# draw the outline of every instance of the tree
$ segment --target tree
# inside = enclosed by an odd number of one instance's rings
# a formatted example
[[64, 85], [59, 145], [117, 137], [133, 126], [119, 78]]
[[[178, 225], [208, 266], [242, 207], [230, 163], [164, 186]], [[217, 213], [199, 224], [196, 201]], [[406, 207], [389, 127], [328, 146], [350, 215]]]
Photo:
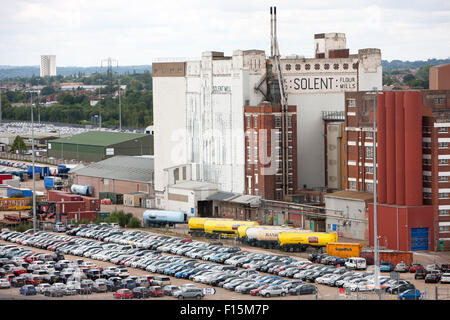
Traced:
[[26, 144], [20, 136], [16, 136], [16, 137], [11, 148], [11, 152], [13, 153], [17, 151], [18, 150], [27, 150]]

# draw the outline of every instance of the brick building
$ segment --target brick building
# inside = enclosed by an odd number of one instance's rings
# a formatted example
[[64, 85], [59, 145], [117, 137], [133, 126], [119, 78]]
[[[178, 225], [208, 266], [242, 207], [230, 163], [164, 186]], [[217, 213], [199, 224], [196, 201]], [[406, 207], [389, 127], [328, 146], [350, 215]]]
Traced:
[[283, 188], [283, 182], [287, 185], [287, 194], [292, 194], [296, 191], [297, 181], [297, 139], [296, 106], [289, 106], [286, 114], [287, 118], [286, 128], [284, 133], [282, 122], [283, 113], [280, 106], [272, 106], [269, 102], [264, 102], [257, 106], [244, 106], [244, 125], [246, 134], [245, 143], [245, 174], [246, 178], [245, 183], [245, 193], [249, 195], [258, 195], [265, 199], [280, 200], [284, 199]]
[[[347, 169], [347, 190], [373, 192], [374, 164], [373, 128], [374, 106], [374, 99], [376, 99], [377, 139], [377, 167], [378, 195], [377, 200], [378, 234], [380, 238], [380, 245], [390, 249], [405, 250], [432, 250], [437, 249], [446, 250], [450, 249], [450, 185], [447, 179], [450, 175], [448, 142], [450, 142], [448, 130], [450, 126], [449, 99], [450, 91], [438, 90], [427, 90], [423, 91], [412, 91], [384, 92], [375, 96], [369, 92], [346, 93]], [[369, 240], [373, 243], [373, 203], [369, 207]]]

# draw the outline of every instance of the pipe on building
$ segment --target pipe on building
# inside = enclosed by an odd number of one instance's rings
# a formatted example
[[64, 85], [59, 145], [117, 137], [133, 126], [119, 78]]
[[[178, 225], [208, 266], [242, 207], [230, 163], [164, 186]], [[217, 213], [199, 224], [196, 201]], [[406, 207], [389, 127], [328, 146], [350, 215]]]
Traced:
[[391, 204], [396, 204], [396, 148], [395, 125], [395, 96], [394, 92], [386, 92], [384, 95], [385, 99], [386, 121], [386, 203]]
[[377, 129], [376, 135], [377, 146], [373, 146], [377, 148], [377, 174], [378, 186], [377, 190], [378, 196], [377, 198], [379, 203], [386, 203], [387, 199], [386, 191], [386, 121], [385, 123], [386, 115], [386, 111], [384, 102], [384, 98], [383, 94], [378, 94], [377, 97], [376, 115]]
[[423, 200], [422, 161], [422, 112], [421, 93], [417, 91], [405, 92], [404, 104], [405, 144], [405, 202], [407, 206], [415, 206], [422, 205]]
[[405, 141], [405, 137], [404, 108], [403, 104], [404, 96], [404, 92], [396, 92], [395, 95], [395, 144], [396, 176], [396, 205], [405, 205]]

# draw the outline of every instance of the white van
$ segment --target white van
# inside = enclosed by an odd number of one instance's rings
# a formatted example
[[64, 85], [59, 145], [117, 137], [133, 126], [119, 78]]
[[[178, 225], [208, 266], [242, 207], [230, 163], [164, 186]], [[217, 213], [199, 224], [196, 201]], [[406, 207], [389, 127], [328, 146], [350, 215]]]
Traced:
[[366, 270], [367, 267], [365, 258], [357, 257], [350, 257], [345, 263], [345, 267], [349, 269], [362, 270]]

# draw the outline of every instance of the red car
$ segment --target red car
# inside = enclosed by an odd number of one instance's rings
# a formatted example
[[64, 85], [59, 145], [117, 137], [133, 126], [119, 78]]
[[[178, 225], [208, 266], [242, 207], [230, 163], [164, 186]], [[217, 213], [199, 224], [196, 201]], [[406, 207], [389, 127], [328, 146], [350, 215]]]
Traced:
[[409, 271], [410, 273], [414, 273], [417, 271], [415, 270], [424, 269], [424, 266], [420, 264], [411, 264], [410, 269], [409, 267]]
[[27, 270], [25, 268], [21, 267], [14, 267], [12, 271], [15, 276], [19, 276], [20, 274], [27, 273]]
[[151, 286], [148, 288], [150, 295], [150, 296], [155, 297], [159, 297], [164, 295], [164, 293], [162, 287], [158, 286]]
[[250, 295], [255, 296], [259, 295], [259, 292], [263, 289], [269, 286], [270, 285], [263, 285], [255, 289], [250, 290]]
[[114, 298], [121, 299], [131, 299], [133, 298], [133, 294], [131, 290], [127, 289], [120, 289], [113, 293]]

